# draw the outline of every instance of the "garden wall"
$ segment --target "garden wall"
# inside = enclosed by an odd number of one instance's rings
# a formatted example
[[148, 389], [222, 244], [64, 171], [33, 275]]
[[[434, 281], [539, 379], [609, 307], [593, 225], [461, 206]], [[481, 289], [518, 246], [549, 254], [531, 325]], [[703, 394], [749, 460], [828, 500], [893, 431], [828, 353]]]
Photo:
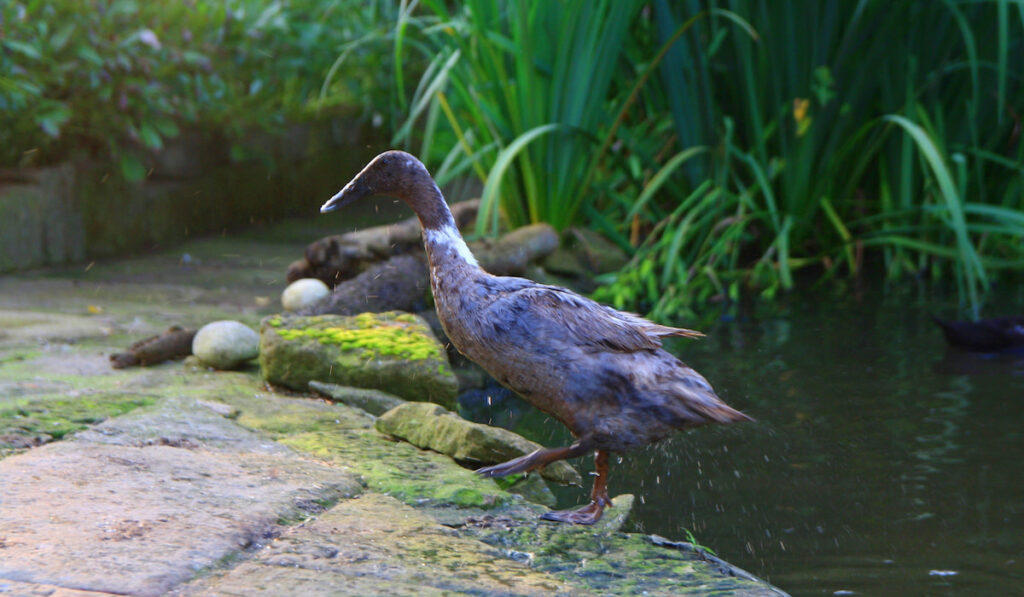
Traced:
[[281, 134], [252, 133], [241, 146], [250, 157], [241, 161], [231, 160], [231, 143], [220, 137], [195, 131], [182, 134], [159, 153], [145, 156], [152, 170], [142, 182], [126, 182], [114, 174], [115, 166], [80, 160], [51, 167], [0, 171], [0, 272], [69, 263], [147, 250], [180, 242], [187, 237], [218, 232], [295, 215], [309, 215], [347, 180], [341, 180], [360, 168], [380, 144], [371, 142], [372, 132], [352, 121], [334, 120], [292, 125]]

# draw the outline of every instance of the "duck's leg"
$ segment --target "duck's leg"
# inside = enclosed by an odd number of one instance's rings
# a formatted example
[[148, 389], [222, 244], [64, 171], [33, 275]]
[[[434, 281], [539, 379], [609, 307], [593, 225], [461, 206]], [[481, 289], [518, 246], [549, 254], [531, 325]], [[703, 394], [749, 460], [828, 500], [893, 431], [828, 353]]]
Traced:
[[595, 455], [595, 478], [591, 497], [591, 501], [588, 505], [576, 510], [556, 511], [548, 512], [542, 515], [541, 519], [587, 525], [595, 524], [601, 517], [606, 506], [611, 506], [612, 503], [607, 491], [609, 453], [604, 450], [596, 450]]
[[475, 473], [488, 477], [502, 477], [512, 474], [529, 472], [543, 467], [553, 462], [579, 456], [589, 451], [590, 447], [579, 441], [568, 447], [545, 449], [539, 449], [531, 453], [500, 464], [477, 469]]

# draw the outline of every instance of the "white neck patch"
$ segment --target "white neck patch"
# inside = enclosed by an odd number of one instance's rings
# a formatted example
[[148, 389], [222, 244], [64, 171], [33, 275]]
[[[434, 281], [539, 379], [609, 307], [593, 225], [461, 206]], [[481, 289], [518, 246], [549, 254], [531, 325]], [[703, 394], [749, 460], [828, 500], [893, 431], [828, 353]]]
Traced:
[[425, 229], [424, 234], [425, 240], [432, 245], [440, 249], [453, 249], [458, 257], [470, 264], [476, 266], [478, 262], [468, 247], [458, 230], [454, 226], [446, 225], [438, 229]]

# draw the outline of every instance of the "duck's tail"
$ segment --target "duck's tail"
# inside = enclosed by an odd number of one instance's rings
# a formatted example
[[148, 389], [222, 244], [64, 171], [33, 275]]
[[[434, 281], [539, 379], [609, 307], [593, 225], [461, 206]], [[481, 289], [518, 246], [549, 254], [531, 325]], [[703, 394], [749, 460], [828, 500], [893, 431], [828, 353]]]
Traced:
[[725, 424], [749, 421], [754, 421], [753, 418], [731, 407], [722, 400], [703, 376], [687, 367], [685, 374], [673, 384], [676, 399], [670, 407], [672, 414], [677, 420], [676, 427], [683, 427], [697, 426], [714, 423]]
[[651, 323], [649, 328], [646, 331], [650, 334], [659, 337], [676, 337], [699, 338], [705, 337], [705, 334], [699, 331], [682, 328], [678, 328]]
[[755, 419], [746, 414], [731, 407], [723, 402], [719, 401], [719, 403], [712, 408], [703, 410], [702, 413], [709, 419], [718, 424], [725, 424], [743, 422], [753, 422]]

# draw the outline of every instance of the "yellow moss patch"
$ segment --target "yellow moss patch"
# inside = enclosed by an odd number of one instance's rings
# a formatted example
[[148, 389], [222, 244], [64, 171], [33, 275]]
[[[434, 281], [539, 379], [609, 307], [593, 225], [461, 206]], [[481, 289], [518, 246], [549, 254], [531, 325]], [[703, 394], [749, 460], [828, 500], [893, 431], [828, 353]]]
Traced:
[[384, 317], [376, 314], [364, 313], [348, 319], [352, 327], [325, 326], [323, 321], [316, 318], [310, 318], [310, 326], [302, 329], [279, 329], [275, 331], [285, 340], [294, 341], [309, 340], [336, 346], [346, 351], [358, 351], [363, 356], [391, 356], [412, 360], [435, 359], [443, 360], [441, 346], [427, 334], [428, 330], [415, 316], [408, 314], [400, 314], [389, 317]]

